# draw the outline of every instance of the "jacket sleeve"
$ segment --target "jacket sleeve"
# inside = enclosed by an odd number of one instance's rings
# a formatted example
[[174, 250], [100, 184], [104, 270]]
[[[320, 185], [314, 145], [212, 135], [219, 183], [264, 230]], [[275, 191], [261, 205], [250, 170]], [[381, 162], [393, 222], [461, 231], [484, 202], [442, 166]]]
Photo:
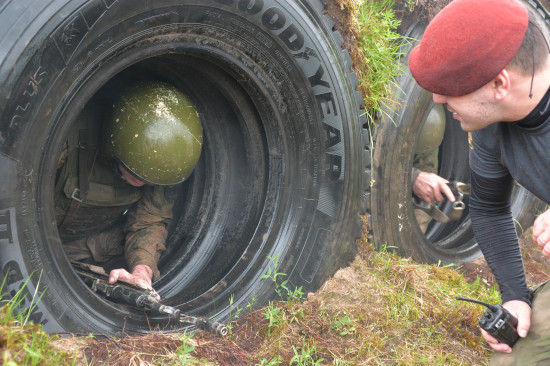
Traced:
[[526, 285], [525, 273], [518, 238], [516, 233], [510, 205], [510, 198], [513, 185], [513, 178], [509, 175], [499, 178], [487, 178], [472, 172], [472, 190], [470, 200], [470, 214], [473, 230], [482, 252], [498, 283], [503, 303], [512, 300], [521, 300], [531, 305], [532, 292]]
[[153, 270], [153, 280], [156, 280], [161, 276], [157, 266], [161, 253], [166, 249], [165, 244], [170, 223], [173, 215], [172, 211], [175, 199], [175, 187], [146, 186], [143, 197], [129, 210], [125, 227], [126, 238], [125, 243], [125, 255], [130, 271], [132, 271], [136, 265], [142, 264], [147, 265]]

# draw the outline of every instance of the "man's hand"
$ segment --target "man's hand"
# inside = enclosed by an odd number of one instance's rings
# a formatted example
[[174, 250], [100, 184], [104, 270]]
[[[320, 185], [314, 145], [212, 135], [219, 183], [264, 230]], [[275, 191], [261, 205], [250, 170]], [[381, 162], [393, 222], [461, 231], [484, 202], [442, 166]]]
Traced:
[[[514, 316], [518, 319], [517, 331], [520, 337], [522, 338], [526, 337], [531, 325], [531, 307], [525, 302], [517, 300], [509, 301], [503, 304], [503, 307], [509, 311]], [[484, 330], [481, 328], [482, 335], [492, 349], [499, 352], [510, 353], [512, 352], [512, 348], [508, 345], [504, 343], [498, 343], [500, 342]]]
[[550, 259], [550, 210], [547, 210], [542, 214], [538, 216], [533, 225], [533, 238], [538, 246], [541, 248], [543, 256]]
[[[152, 284], [153, 271], [149, 266], [145, 265], [136, 265], [131, 274], [124, 269], [115, 269], [110, 272], [109, 279], [109, 283], [112, 284], [116, 283], [119, 279], [136, 285], [144, 288], [149, 289], [154, 291]], [[159, 295], [155, 292], [158, 299]]]
[[447, 184], [447, 180], [433, 173], [420, 172], [417, 177], [413, 185], [412, 189], [415, 195], [427, 203], [444, 201], [443, 193], [451, 202], [455, 202], [455, 198], [451, 190]]

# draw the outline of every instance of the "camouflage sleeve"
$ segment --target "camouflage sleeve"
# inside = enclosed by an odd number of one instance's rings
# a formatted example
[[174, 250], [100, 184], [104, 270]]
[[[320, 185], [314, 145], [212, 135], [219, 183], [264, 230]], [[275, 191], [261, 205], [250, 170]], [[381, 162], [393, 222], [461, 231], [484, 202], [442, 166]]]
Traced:
[[418, 177], [418, 176], [421, 172], [421, 170], [413, 166], [411, 173], [411, 190], [414, 185], [415, 182]]
[[143, 264], [148, 265], [153, 271], [153, 280], [159, 279], [160, 275], [157, 264], [161, 254], [165, 249], [165, 244], [169, 225], [173, 215], [172, 211], [175, 199], [175, 187], [146, 186], [143, 198], [134, 205], [128, 212], [125, 227], [126, 238], [125, 245], [125, 257], [131, 272], [136, 265]]
[[415, 155], [413, 162], [413, 167], [421, 171], [431, 173], [438, 174], [438, 153], [439, 153], [438, 149], [434, 149], [434, 150], [423, 154], [419, 154]]

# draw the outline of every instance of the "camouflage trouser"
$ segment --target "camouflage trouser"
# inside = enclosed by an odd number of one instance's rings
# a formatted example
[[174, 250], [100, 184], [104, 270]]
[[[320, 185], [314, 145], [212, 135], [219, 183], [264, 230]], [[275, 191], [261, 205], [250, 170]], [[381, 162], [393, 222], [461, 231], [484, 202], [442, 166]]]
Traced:
[[508, 354], [496, 352], [493, 356], [489, 366], [537, 366], [550, 365], [550, 284], [547, 282], [536, 288], [532, 308], [531, 327], [526, 338], [520, 338], [514, 346], [512, 353]]
[[65, 253], [70, 260], [91, 263], [103, 263], [124, 253], [124, 248], [123, 244], [124, 234], [122, 225], [114, 225], [113, 227], [98, 233], [88, 236], [84, 238], [68, 242], [64, 240], [63, 245]]

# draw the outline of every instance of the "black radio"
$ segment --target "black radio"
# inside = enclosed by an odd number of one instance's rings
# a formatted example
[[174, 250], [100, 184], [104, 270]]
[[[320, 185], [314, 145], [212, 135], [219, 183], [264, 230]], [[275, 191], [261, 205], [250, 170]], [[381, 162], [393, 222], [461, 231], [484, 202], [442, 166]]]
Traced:
[[490, 334], [502, 343], [507, 343], [511, 348], [519, 338], [519, 336], [516, 329], [518, 322], [517, 318], [499, 304], [492, 305], [480, 301], [458, 297], [457, 300], [472, 302], [486, 306], [488, 309], [479, 321], [479, 326]]

